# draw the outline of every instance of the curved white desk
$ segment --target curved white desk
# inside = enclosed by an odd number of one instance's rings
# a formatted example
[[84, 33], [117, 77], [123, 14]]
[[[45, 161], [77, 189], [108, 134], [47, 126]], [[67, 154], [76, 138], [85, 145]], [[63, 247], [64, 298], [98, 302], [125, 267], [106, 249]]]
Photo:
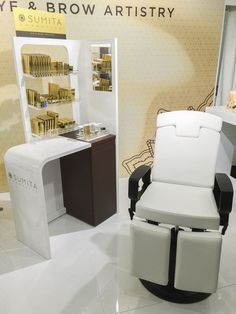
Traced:
[[5, 155], [5, 163], [8, 179], [10, 193], [16, 228], [16, 233], [19, 240], [42, 256], [48, 259], [51, 257], [48, 227], [48, 222], [58, 217], [66, 212], [63, 202], [63, 199], [60, 166], [60, 157], [66, 156], [91, 147], [91, 143], [82, 142], [75, 140], [62, 137], [58, 137], [20, 145], [10, 148]]
[[224, 172], [230, 175], [231, 171], [232, 164], [235, 164], [236, 160], [235, 148], [236, 146], [236, 113], [230, 110], [225, 108], [225, 106], [215, 106], [206, 108], [206, 112], [216, 115], [222, 118], [223, 122], [222, 128], [220, 145], [219, 150], [217, 163], [216, 167], [218, 172]]
[[[232, 166], [236, 166], [236, 113], [228, 109], [224, 106], [214, 106], [206, 108], [206, 112], [216, 115], [222, 118], [223, 122], [219, 149], [216, 167], [216, 171], [224, 173], [231, 175]], [[235, 177], [230, 176], [231, 181], [233, 185], [234, 189], [233, 210], [236, 211], [236, 181]]]

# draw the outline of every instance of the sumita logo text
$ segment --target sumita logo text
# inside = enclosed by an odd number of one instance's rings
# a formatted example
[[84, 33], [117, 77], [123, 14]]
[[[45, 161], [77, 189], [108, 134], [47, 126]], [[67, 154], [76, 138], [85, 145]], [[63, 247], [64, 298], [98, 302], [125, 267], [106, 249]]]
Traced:
[[28, 18], [27, 16], [26, 22], [30, 23], [41, 24], [52, 25], [61, 26], [62, 24], [62, 23], [59, 19], [52, 17], [48, 18], [50, 17], [44, 17], [28, 15]]
[[27, 189], [34, 190], [32, 191], [37, 191], [37, 185], [30, 180], [28, 179], [26, 179], [10, 172], [8, 174], [9, 180], [11, 180], [11, 181], [16, 183], [17, 184], [18, 184]]

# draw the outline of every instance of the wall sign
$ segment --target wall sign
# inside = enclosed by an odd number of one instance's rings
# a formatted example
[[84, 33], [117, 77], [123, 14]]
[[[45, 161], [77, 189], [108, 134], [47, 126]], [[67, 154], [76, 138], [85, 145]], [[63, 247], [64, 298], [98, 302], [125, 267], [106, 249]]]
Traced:
[[[176, 11], [175, 7], [159, 4], [161, 5], [149, 5], [144, 2], [142, 3], [146, 5], [139, 4], [137, 5], [131, 5], [127, 3], [127, 5], [123, 4], [116, 5], [108, 0], [104, 3], [100, 3], [97, 6], [94, 2], [88, 3], [79, 3], [75, 1], [68, 3], [65, 0], [58, 3], [54, 1], [45, 1], [43, 8], [40, 4], [40, 9], [53, 13], [58, 13], [78, 15], [82, 15], [91, 16], [100, 14], [104, 16], [131, 17], [154, 18], [161, 19], [165, 18], [170, 19], [175, 15]], [[0, 0], [0, 13], [8, 10], [12, 11], [19, 6], [20, 1], [12, 1]], [[39, 5], [39, 0], [37, 1], [26, 1], [26, 8], [33, 10], [37, 10]]]
[[42, 11], [36, 10], [31, 10], [20, 8], [14, 8], [13, 10], [16, 33], [16, 36], [25, 37], [32, 37], [49, 38], [66, 39], [65, 26], [65, 20], [63, 14], [55, 13], [50, 13]]

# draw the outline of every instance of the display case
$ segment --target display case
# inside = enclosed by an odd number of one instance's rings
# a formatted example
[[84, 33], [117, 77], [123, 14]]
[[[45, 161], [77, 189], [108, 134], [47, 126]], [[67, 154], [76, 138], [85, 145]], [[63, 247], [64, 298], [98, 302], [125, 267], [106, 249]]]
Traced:
[[[100, 124], [110, 132], [117, 135], [118, 119], [117, 115], [118, 109], [117, 82], [116, 39], [105, 41], [66, 40], [33, 38], [15, 37], [13, 41], [16, 70], [20, 96], [20, 102], [24, 132], [26, 142], [60, 134], [75, 130], [88, 124], [92, 127], [95, 124]], [[94, 76], [94, 72], [91, 65], [94, 55], [94, 47], [103, 53], [104, 61], [101, 61], [101, 72], [99, 75], [99, 84], [104, 87], [97, 87], [93, 80]], [[104, 72], [109, 79], [103, 79]], [[104, 89], [110, 93], [103, 93]]]
[[95, 45], [96, 44], [92, 45], [91, 44], [92, 64], [92, 76], [93, 90], [96, 91], [100, 91], [111, 92], [112, 90], [112, 62], [111, 45], [109, 44], [103, 45], [99, 44]]
[[[100, 41], [76, 40], [68, 40], [16, 37], [13, 41], [17, 81], [19, 89], [20, 103], [25, 140], [28, 143], [42, 141], [47, 141], [48, 137], [55, 137], [65, 132], [78, 131], [76, 140], [86, 140], [90, 142], [110, 135], [115, 135], [114, 146], [118, 141], [118, 99], [117, 76], [117, 39]], [[91, 63], [94, 46], [103, 47], [110, 46], [111, 64], [110, 79], [112, 86], [109, 92], [93, 89], [93, 73]], [[56, 191], [62, 191], [61, 174], [61, 169], [59, 161], [55, 159], [48, 164], [44, 169], [47, 174], [45, 184], [45, 197], [52, 195]], [[65, 213], [65, 208], [61, 198], [59, 204], [50, 204], [49, 221]], [[118, 191], [118, 167], [119, 161], [118, 150], [115, 149], [116, 191]], [[33, 61], [27, 56], [39, 56], [36, 63], [34, 59], [33, 70], [29, 63]], [[59, 123], [68, 124], [59, 128]], [[31, 96], [27, 95], [31, 89]]]
[[[25, 138], [26, 142], [46, 136], [53, 136], [63, 132], [66, 127], [74, 127], [78, 124], [79, 110], [79, 98], [78, 75], [78, 59], [77, 57], [79, 49], [79, 43], [74, 41], [47, 39], [41, 39], [25, 38], [13, 38], [16, 70], [20, 96], [20, 102]], [[63, 121], [68, 121], [63, 124]]]

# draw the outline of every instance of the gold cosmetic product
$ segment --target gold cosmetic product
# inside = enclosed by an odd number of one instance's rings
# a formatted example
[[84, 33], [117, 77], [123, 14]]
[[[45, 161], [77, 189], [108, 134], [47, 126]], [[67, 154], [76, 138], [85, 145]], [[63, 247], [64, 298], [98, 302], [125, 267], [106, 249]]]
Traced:
[[88, 124], [87, 124], [83, 126], [84, 135], [87, 136], [89, 136], [91, 133], [90, 129], [90, 125]]
[[53, 118], [54, 119], [54, 123], [53, 124], [54, 128], [58, 128], [58, 122], [59, 114], [55, 112], [51, 111], [47, 111], [47, 115]]
[[232, 91], [234, 90], [230, 91], [228, 98], [227, 109], [236, 109], [236, 91]]
[[47, 55], [41, 54], [22, 54], [22, 62], [23, 72], [27, 74], [30, 74], [35, 77], [39, 77], [55, 75], [67, 75], [71, 72], [73, 71], [73, 66], [70, 65], [66, 63], [64, 63], [60, 61], [51, 61], [51, 57]]

